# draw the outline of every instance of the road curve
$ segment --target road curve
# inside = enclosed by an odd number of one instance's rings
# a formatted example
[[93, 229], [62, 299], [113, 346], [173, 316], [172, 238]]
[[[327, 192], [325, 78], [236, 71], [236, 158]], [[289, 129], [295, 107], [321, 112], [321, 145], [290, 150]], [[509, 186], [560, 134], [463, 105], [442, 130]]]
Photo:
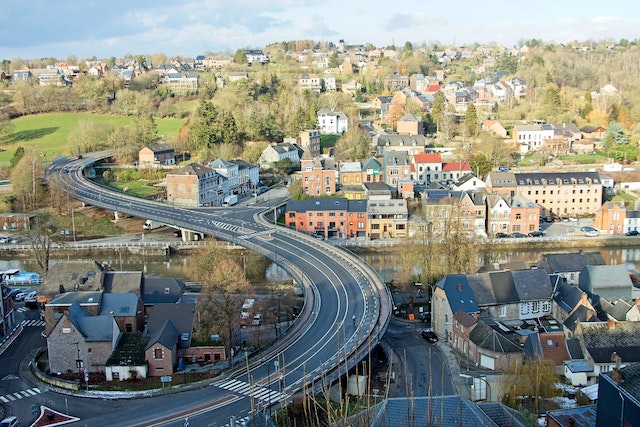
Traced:
[[[112, 152], [89, 153], [80, 159], [58, 159], [46, 169], [45, 178], [52, 185], [57, 185], [71, 197], [94, 206], [142, 218], [156, 220], [172, 226], [210, 235], [260, 253], [284, 268], [305, 290], [305, 307], [297, 322], [279, 342], [257, 360], [249, 361], [224, 379], [211, 384], [208, 395], [191, 401], [182, 408], [174, 408], [160, 419], [161, 412], [156, 411], [153, 417], [138, 413], [137, 425], [169, 425], [176, 422], [170, 415], [176, 413], [189, 415], [193, 426], [201, 415], [209, 422], [214, 419], [222, 425], [229, 416], [247, 417], [257, 409], [256, 402], [264, 407], [285, 402], [296, 393], [316, 390], [343, 375], [359, 361], [365, 358], [387, 329], [391, 311], [391, 297], [383, 281], [371, 267], [349, 252], [288, 229], [274, 225], [263, 216], [282, 205], [286, 199], [270, 199], [259, 206], [210, 209], [186, 209], [121, 193], [96, 184], [84, 176], [95, 162], [110, 157]], [[91, 425], [114, 425], [112, 416], [107, 419], [93, 419]]]

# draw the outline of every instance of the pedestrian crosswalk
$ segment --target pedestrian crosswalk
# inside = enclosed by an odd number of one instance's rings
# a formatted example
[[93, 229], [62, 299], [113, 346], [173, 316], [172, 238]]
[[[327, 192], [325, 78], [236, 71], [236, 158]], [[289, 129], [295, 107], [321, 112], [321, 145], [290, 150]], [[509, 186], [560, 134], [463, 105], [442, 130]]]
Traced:
[[214, 227], [225, 230], [234, 232], [238, 231], [239, 227], [236, 225], [224, 223], [217, 221], [215, 221], [207, 220], [208, 225], [212, 227]]
[[214, 385], [216, 386], [230, 391], [248, 396], [253, 397], [257, 403], [267, 406], [279, 402], [287, 400], [289, 396], [283, 393], [263, 387], [254, 385], [253, 386], [246, 382], [231, 379]]
[[24, 326], [22, 327], [43, 327], [45, 326], [45, 322], [42, 320], [24, 320], [20, 323]]
[[30, 310], [29, 308], [25, 307], [20, 307], [15, 310], [18, 312], [25, 312]]
[[30, 389], [12, 393], [3, 395], [0, 395], [0, 401], [5, 404], [8, 403], [25, 398], [32, 397], [43, 392], [38, 388], [35, 387]]

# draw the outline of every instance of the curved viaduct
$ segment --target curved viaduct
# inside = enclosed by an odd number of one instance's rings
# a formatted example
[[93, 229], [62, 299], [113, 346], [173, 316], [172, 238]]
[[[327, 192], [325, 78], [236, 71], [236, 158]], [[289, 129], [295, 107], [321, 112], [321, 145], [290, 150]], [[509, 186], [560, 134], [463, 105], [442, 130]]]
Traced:
[[[51, 183], [58, 181], [69, 196], [87, 204], [137, 217], [156, 220], [169, 225], [212, 236], [260, 253], [285, 269], [305, 290], [305, 306], [295, 325], [258, 360], [252, 361], [209, 387], [207, 395], [181, 408], [165, 409], [164, 419], [171, 420], [171, 414], [191, 414], [192, 424], [200, 414], [206, 414], [208, 422], [213, 418], [221, 425], [232, 416], [237, 418], [251, 416], [256, 400], [266, 407], [285, 402], [295, 393], [316, 391], [344, 375], [369, 353], [380, 340], [387, 328], [391, 311], [391, 297], [384, 283], [374, 270], [351, 253], [283, 227], [276, 226], [264, 218], [264, 213], [275, 209], [287, 199], [273, 199], [261, 206], [200, 209], [187, 209], [132, 196], [103, 187], [85, 177], [86, 170], [96, 162], [110, 157], [112, 152], [89, 153], [80, 159], [58, 159], [47, 168], [45, 178]], [[142, 414], [138, 425], [165, 425], [149, 424]], [[113, 425], [114, 416], [110, 416], [103, 425]], [[102, 425], [99, 416], [90, 425]]]

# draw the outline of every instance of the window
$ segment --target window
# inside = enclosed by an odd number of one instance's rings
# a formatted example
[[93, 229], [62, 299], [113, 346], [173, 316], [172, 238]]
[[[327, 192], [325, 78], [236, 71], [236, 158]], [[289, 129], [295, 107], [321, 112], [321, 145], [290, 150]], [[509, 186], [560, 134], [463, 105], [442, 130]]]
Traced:
[[157, 348], [155, 349], [154, 350], [154, 359], [158, 360], [163, 358], [163, 351], [161, 348]]
[[507, 307], [505, 306], [501, 306], [499, 309], [499, 317], [506, 317], [506, 312]]

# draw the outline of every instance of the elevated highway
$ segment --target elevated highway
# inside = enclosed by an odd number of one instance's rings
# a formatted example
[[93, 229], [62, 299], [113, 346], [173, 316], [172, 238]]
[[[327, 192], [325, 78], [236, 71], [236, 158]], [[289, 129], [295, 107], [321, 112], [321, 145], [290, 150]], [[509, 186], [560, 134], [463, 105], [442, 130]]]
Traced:
[[[46, 179], [50, 184], [60, 186], [69, 196], [89, 205], [167, 224], [218, 238], [260, 253], [286, 270], [305, 289], [305, 305], [293, 328], [265, 354], [232, 372], [223, 380], [211, 384], [210, 392], [200, 400], [194, 398], [179, 411], [191, 415], [192, 423], [205, 414], [209, 423], [214, 419], [223, 426], [229, 416], [240, 417], [252, 416], [256, 401], [264, 407], [287, 403], [294, 394], [319, 390], [347, 373], [377, 345], [387, 328], [391, 311], [391, 297], [383, 281], [371, 267], [352, 254], [326, 243], [276, 225], [264, 215], [273, 212], [286, 201], [286, 197], [266, 199], [258, 206], [241, 206], [225, 208], [187, 209], [128, 195], [96, 184], [84, 176], [94, 163], [111, 156], [111, 152], [89, 153], [81, 159], [60, 159], [46, 169]], [[112, 417], [93, 419], [90, 425], [112, 425], [116, 420]], [[141, 418], [138, 422], [143, 426], [148, 420]]]

